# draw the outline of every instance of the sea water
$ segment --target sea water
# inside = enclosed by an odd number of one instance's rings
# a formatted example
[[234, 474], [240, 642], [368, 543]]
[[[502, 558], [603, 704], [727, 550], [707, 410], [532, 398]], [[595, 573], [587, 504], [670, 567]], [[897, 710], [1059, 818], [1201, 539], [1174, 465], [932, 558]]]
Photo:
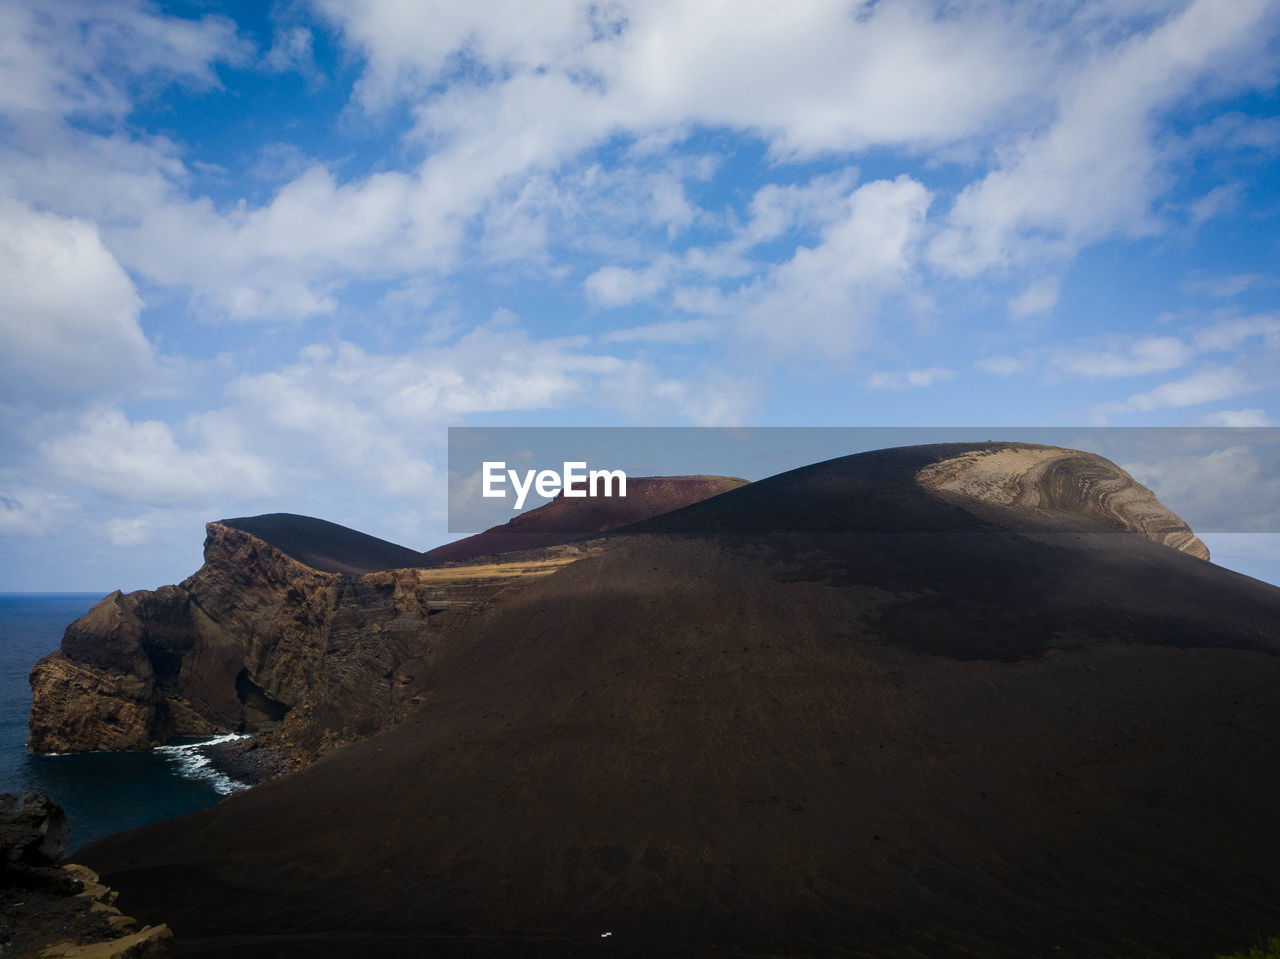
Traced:
[[58, 648], [65, 628], [102, 598], [100, 594], [0, 593], [0, 793], [35, 789], [49, 794], [66, 809], [71, 831], [68, 852], [105, 835], [207, 807], [244, 786], [215, 771], [194, 747], [210, 739], [179, 741], [155, 750], [136, 752], [105, 752], [59, 755], [32, 755], [26, 750], [27, 719], [32, 701], [28, 675], [36, 660]]

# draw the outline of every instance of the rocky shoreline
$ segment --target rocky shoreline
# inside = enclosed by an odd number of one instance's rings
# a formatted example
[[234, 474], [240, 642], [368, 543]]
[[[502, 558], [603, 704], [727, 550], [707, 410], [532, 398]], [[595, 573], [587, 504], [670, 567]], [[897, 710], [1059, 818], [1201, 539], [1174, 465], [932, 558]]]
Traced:
[[192, 750], [207, 759], [211, 768], [243, 787], [251, 787], [299, 768], [303, 765], [290, 751], [282, 747], [264, 744], [256, 737], [248, 740], [239, 740], [205, 744]]

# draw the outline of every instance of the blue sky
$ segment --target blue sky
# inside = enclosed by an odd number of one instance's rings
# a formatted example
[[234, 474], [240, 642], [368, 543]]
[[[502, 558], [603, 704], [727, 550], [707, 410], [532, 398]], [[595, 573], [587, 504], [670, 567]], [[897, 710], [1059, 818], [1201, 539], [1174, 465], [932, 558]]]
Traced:
[[[1079, 2], [735, 1], [397, 3], [389, 0], [150, 4], [125, 0], [3, 0], [0, 20], [0, 589], [139, 588], [179, 580], [197, 567], [204, 520], [278, 510], [311, 513], [423, 549], [445, 540], [445, 434], [449, 425], [1273, 425], [1280, 417], [1280, 8], [1268, 0], [1083, 0]], [[1205, 464], [1205, 484], [1229, 461], [1235, 478], [1249, 473], [1236, 455]], [[1275, 560], [1257, 537], [1231, 549]], [[1156, 491], [1169, 469], [1144, 463]]]

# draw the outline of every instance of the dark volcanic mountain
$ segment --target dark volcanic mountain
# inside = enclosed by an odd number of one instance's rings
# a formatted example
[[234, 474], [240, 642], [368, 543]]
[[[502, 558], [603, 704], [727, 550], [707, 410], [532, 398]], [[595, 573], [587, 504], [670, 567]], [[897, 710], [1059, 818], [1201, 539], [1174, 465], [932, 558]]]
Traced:
[[401, 724], [203, 812], [113, 837], [82, 851], [133, 915], [170, 923], [186, 956], [626, 956], [1210, 957], [1280, 926], [1280, 590], [1211, 565], [1187, 527], [1105, 459], [1069, 451], [998, 443], [896, 449], [839, 459], [783, 474], [606, 536], [599, 550], [496, 598], [442, 644], [422, 680], [421, 708]]
[[410, 549], [331, 522], [296, 514], [275, 513], [256, 516], [220, 520], [221, 525], [248, 533], [269, 544], [290, 557], [316, 570], [355, 576], [377, 571], [423, 566], [422, 554]]
[[627, 494], [624, 498], [599, 496], [585, 499], [567, 498], [562, 494], [544, 506], [518, 514], [506, 523], [428, 551], [424, 558], [431, 564], [471, 560], [475, 558], [569, 543], [667, 513], [745, 485], [747, 480], [717, 476], [677, 476], [673, 477], [627, 477]]

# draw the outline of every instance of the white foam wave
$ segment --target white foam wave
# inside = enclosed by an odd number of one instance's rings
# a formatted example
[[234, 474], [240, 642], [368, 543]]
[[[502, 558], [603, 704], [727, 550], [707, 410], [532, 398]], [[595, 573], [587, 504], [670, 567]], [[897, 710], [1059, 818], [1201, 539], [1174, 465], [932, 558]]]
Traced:
[[174, 761], [180, 775], [190, 779], [209, 782], [220, 794], [227, 795], [249, 788], [249, 784], [237, 780], [214, 768], [209, 758], [200, 751], [201, 747], [247, 739], [248, 735], [231, 733], [194, 743], [157, 747], [155, 752], [168, 756]]

